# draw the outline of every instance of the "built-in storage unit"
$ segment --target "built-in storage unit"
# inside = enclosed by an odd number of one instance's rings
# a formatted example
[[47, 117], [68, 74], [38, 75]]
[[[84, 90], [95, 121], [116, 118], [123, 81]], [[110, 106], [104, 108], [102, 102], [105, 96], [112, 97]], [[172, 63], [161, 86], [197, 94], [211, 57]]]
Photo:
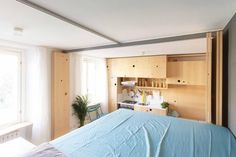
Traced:
[[124, 58], [120, 58], [108, 59], [108, 64], [111, 75], [111, 76], [116, 77], [132, 77], [151, 78], [166, 78], [167, 57], [168, 56], [150, 56], [148, 57], [140, 57]]
[[[137, 78], [137, 88], [153, 88], [158, 89], [160, 88], [167, 89], [166, 78], [167, 72], [166, 74], [167, 62], [167, 56], [146, 56], [144, 57], [120, 58], [108, 59], [107, 61], [108, 79], [108, 83], [109, 89], [108, 87], [109, 97], [109, 111], [111, 112], [117, 109], [117, 96], [118, 92], [121, 92], [121, 84], [122, 78]], [[153, 81], [153, 85], [152, 87], [152, 83]]]
[[[108, 59], [107, 62], [108, 71], [109, 89], [109, 112], [116, 110], [117, 108], [118, 95], [122, 93], [122, 90], [127, 89], [126, 91], [130, 91], [131, 87], [123, 87], [121, 84], [122, 81], [127, 80], [134, 80], [136, 83], [132, 90], [137, 89], [143, 91], [148, 91], [149, 93], [152, 91], [159, 91], [166, 102], [167, 101], [170, 105], [170, 110], [174, 110], [178, 112], [182, 118], [192, 119], [204, 121], [207, 121], [206, 113], [207, 111], [207, 103], [206, 98], [207, 94], [207, 63], [206, 53], [201, 54], [181, 55], [155, 56], [126, 58], [122, 58]], [[166, 115], [167, 111], [162, 110], [138, 105], [140, 106], [134, 106], [134, 110], [138, 111], [154, 113], [161, 115]]]
[[51, 133], [52, 139], [54, 139], [65, 134], [65, 133], [69, 132], [69, 111], [70, 107], [69, 102], [69, 54], [64, 53], [60, 52], [53, 52], [52, 55], [52, 105], [51, 110], [52, 108], [51, 115], [51, 128], [52, 132]]

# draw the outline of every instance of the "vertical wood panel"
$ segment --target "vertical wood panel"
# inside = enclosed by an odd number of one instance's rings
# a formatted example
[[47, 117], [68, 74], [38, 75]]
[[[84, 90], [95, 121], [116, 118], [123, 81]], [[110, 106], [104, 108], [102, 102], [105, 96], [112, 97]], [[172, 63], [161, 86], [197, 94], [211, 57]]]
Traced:
[[211, 99], [212, 95], [211, 93], [212, 87], [211, 83], [212, 77], [212, 34], [210, 33], [208, 33], [206, 34], [207, 38], [207, 45], [206, 62], [207, 66], [206, 85], [207, 85], [206, 92], [206, 121], [208, 122], [212, 122], [212, 119], [211, 114], [212, 116], [211, 110], [211, 106], [212, 104]]
[[218, 31], [216, 34], [216, 124], [218, 125], [222, 125], [222, 81], [223, 77], [222, 73], [223, 63], [223, 33], [222, 31]]
[[69, 106], [70, 108], [69, 101], [69, 55], [64, 53], [58, 52], [53, 52], [52, 55], [52, 113], [52, 139], [54, 139], [62, 135], [63, 135], [69, 131]]

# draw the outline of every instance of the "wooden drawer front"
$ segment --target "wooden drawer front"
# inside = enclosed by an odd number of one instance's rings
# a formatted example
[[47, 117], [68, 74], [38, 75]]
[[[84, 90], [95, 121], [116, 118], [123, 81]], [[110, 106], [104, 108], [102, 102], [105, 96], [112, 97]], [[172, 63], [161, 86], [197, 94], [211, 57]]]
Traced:
[[157, 109], [155, 109], [149, 108], [149, 112], [156, 115], [161, 115], [166, 116], [167, 114], [167, 110]]
[[167, 110], [160, 109], [147, 107], [148, 106], [143, 106], [135, 105], [134, 108], [135, 111], [143, 112], [147, 112], [155, 115], [161, 115], [166, 116], [167, 114]]
[[135, 105], [134, 108], [135, 111], [144, 112], [149, 112], [149, 108], [143, 106]]

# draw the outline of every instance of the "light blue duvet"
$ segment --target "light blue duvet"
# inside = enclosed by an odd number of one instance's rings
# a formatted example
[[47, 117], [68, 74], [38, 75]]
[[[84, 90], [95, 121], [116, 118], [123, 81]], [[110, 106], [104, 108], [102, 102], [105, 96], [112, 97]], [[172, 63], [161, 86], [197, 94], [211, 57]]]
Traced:
[[147, 113], [135, 112], [130, 110], [120, 109], [97, 120], [83, 127], [69, 133], [49, 143], [69, 157], [236, 157], [236, 140], [229, 130], [223, 127], [186, 120], [168, 117], [151, 115]]

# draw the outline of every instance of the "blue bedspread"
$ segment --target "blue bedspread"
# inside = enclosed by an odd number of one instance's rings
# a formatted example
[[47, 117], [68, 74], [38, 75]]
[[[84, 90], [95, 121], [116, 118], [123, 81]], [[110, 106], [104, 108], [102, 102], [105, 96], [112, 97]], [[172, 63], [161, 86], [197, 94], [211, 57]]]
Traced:
[[120, 109], [97, 120], [85, 126], [55, 140], [49, 143], [69, 157], [236, 157], [236, 140], [229, 130], [223, 127], [186, 120], [178, 119], [169, 117], [155, 116], [147, 113], [135, 112], [130, 110]]

